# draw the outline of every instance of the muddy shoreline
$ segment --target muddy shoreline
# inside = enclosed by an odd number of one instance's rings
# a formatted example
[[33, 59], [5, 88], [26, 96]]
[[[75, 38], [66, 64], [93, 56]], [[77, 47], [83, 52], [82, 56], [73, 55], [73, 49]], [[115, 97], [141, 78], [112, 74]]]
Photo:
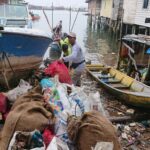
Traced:
[[136, 121], [136, 118], [135, 120], [129, 119], [121, 121], [119, 119], [119, 123], [113, 123], [114, 126], [117, 130], [118, 137], [120, 141], [121, 145], [124, 150], [147, 150], [149, 149], [150, 141], [150, 117], [149, 113], [150, 111], [146, 111], [142, 109], [136, 108], [128, 105], [121, 101], [116, 99], [114, 96], [110, 95], [107, 91], [100, 87], [98, 83], [95, 81], [85, 72], [82, 78], [82, 86], [84, 87], [84, 91], [88, 94], [91, 93], [95, 93], [97, 90], [100, 94], [100, 98], [107, 118], [122, 118], [128, 116], [136, 116], [145, 115], [149, 118], [142, 118], [138, 119], [141, 121]]

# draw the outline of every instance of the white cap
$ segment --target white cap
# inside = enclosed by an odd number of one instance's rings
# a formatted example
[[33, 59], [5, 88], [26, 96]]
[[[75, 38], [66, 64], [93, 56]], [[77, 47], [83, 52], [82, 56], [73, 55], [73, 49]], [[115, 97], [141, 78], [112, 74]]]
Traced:
[[71, 31], [68, 35], [68, 37], [76, 38], [76, 34], [72, 32]]

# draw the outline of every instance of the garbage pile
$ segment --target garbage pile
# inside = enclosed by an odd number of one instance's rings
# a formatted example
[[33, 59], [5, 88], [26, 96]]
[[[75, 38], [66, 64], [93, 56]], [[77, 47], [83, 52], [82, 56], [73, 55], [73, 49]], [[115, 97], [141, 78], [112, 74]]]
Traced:
[[[6, 117], [5, 123], [1, 132], [0, 145], [1, 150], [20, 150], [24, 149], [39, 150], [56, 150], [60, 149], [67, 150], [100, 150], [104, 149], [111, 150], [121, 150], [120, 145], [118, 140], [116, 131], [113, 125], [99, 112], [101, 108], [99, 103], [100, 101], [100, 96], [96, 93], [87, 95], [82, 88], [75, 87], [71, 84], [65, 83], [60, 83], [60, 78], [56, 73], [54, 77], [43, 77], [40, 81], [38, 87], [33, 88], [25, 82], [24, 83], [27, 87], [26, 90], [19, 90], [19, 86], [15, 89], [7, 93], [3, 93], [3, 99], [0, 98], [1, 110], [0, 110]], [[6, 100], [10, 104], [8, 105], [1, 102]], [[11, 95], [17, 95], [16, 99]], [[11, 105], [11, 108], [8, 106]]]
[[134, 149], [138, 147], [140, 149], [146, 149], [146, 146], [148, 150], [150, 142], [150, 137], [148, 136], [149, 132], [150, 124], [150, 120], [146, 120], [146, 121], [137, 122], [133, 122], [126, 124], [116, 124], [116, 128], [117, 128], [118, 135], [121, 141], [121, 144], [124, 145], [124, 149], [130, 149], [128, 148]]

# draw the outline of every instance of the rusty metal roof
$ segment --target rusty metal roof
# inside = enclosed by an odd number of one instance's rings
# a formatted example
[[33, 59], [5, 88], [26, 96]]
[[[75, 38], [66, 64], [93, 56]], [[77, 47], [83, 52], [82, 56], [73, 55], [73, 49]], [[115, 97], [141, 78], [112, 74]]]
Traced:
[[131, 34], [130, 35], [126, 35], [121, 39], [129, 41], [133, 41], [145, 44], [149, 46], [150, 46], [150, 36], [146, 35], [138, 34], [139, 35]]

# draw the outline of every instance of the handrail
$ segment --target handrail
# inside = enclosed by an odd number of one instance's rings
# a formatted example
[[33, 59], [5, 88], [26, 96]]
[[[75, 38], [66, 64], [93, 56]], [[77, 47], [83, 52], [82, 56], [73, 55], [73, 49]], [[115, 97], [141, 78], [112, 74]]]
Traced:
[[135, 50], [133, 49], [125, 43], [123, 42], [122, 44], [126, 47], [133, 53], [135, 53]]

